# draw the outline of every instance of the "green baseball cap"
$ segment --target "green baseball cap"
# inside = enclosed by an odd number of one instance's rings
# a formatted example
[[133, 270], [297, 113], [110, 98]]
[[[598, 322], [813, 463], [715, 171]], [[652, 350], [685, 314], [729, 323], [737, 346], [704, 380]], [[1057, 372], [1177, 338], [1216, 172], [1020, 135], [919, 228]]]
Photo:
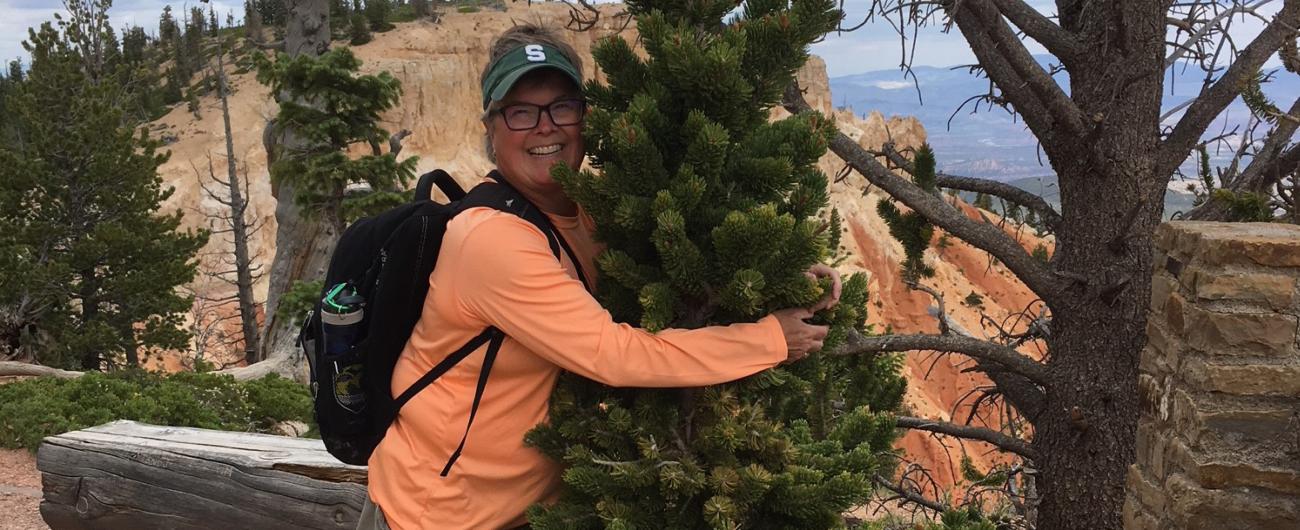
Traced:
[[582, 81], [575, 66], [557, 48], [544, 44], [526, 44], [508, 52], [493, 63], [482, 83], [483, 106], [486, 110], [492, 101], [502, 99], [519, 79], [529, 72], [543, 68], [554, 68], [564, 73], [581, 89]]

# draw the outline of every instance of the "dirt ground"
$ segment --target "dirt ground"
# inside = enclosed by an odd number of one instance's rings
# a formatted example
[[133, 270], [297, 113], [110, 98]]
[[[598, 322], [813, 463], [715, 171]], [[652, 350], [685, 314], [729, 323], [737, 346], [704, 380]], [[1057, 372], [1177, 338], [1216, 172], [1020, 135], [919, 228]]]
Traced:
[[41, 519], [39, 512], [39, 504], [41, 496], [41, 485], [34, 455], [25, 450], [0, 449], [0, 530], [44, 530], [48, 528]]

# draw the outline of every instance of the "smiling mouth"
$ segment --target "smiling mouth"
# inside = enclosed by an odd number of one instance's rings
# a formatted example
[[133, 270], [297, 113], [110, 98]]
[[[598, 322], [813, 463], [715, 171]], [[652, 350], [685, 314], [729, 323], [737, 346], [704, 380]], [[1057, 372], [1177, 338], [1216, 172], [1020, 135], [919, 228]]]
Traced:
[[553, 145], [540, 146], [527, 149], [528, 153], [534, 156], [549, 156], [560, 152], [563, 146], [562, 144], [551, 144]]

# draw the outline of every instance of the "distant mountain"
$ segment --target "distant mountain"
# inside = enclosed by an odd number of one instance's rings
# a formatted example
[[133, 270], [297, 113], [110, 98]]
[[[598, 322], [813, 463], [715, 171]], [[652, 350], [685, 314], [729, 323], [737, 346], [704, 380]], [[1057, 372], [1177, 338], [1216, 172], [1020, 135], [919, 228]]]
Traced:
[[[1020, 121], [1004, 110], [972, 98], [988, 92], [989, 80], [975, 76], [963, 67], [946, 68], [919, 66], [913, 69], [915, 80], [896, 70], [884, 70], [831, 78], [830, 84], [834, 105], [849, 108], [860, 114], [878, 110], [886, 115], [912, 115], [920, 119], [936, 152], [940, 169], [954, 174], [1003, 180], [1030, 177], [1052, 172], [1035, 139]], [[1190, 67], [1184, 71], [1175, 70], [1172, 80], [1166, 79], [1164, 107], [1171, 108], [1195, 96], [1200, 89], [1204, 73]], [[1300, 77], [1284, 73], [1264, 86], [1264, 91], [1284, 105], [1291, 101], [1285, 97], [1300, 94]], [[1213, 135], [1245, 123], [1250, 114], [1238, 99], [1210, 129]], [[1068, 75], [1061, 73], [1054, 77], [1068, 91]], [[1037, 56], [1040, 64], [1047, 65], [1055, 61], [1051, 56]]]
[[[1024, 177], [1009, 180], [1007, 183], [1040, 196], [1059, 212], [1061, 207], [1057, 177], [1049, 174], [1044, 176]], [[1193, 206], [1194, 195], [1187, 187], [1189, 182], [1176, 181], [1169, 184], [1165, 197], [1165, 206], [1163, 214], [1163, 218], [1167, 220], [1176, 214], [1186, 214]], [[959, 195], [965, 200], [973, 203], [976, 194], [962, 191]], [[1000, 205], [995, 207], [1000, 210]]]

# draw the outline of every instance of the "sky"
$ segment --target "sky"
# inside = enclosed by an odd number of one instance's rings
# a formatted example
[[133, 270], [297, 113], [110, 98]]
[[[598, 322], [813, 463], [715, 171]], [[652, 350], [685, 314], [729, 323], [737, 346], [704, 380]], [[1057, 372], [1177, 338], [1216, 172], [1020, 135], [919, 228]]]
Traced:
[[[813, 52], [825, 59], [830, 78], [877, 70], [897, 69], [902, 61], [902, 49], [899, 36], [887, 22], [877, 20], [853, 32], [827, 35], [824, 41], [813, 46]], [[0, 58], [5, 63], [14, 58], [27, 56], [20, 43], [27, 37], [27, 29], [52, 18], [54, 11], [62, 11], [62, 2], [58, 0], [0, 0]], [[914, 51], [912, 65], [950, 66], [974, 62], [974, 55], [955, 28], [947, 35], [934, 26], [921, 29], [916, 38], [921, 43]], [[140, 25], [151, 33], [156, 33], [160, 14], [164, 6], [170, 4], [179, 19], [179, 13], [194, 5], [207, 6], [195, 0], [116, 0], [109, 13], [114, 26], [120, 28], [130, 24]], [[845, 25], [851, 26], [861, 22], [872, 0], [844, 0]], [[242, 19], [242, 0], [210, 0], [224, 24], [226, 12], [233, 12], [237, 20]], [[1056, 13], [1054, 0], [1027, 0], [1030, 5], [1049, 15]], [[1257, 31], [1263, 25], [1247, 21], [1239, 27], [1244, 32]], [[1044, 53], [1043, 48], [1029, 40], [1031, 53]], [[1274, 5], [1265, 7], [1264, 14], [1269, 16], [1281, 6]]]
[[[898, 36], [886, 22], [876, 22], [850, 33], [828, 35], [824, 41], [813, 46], [813, 52], [827, 60], [829, 75], [833, 77], [869, 71], [897, 68], [900, 61], [900, 42]], [[0, 57], [5, 63], [14, 58], [27, 56], [20, 44], [27, 35], [27, 29], [52, 18], [54, 11], [62, 11], [62, 2], [58, 0], [0, 0]], [[955, 31], [950, 35], [945, 35], [936, 28], [926, 28], [919, 37], [923, 44], [918, 49], [914, 59], [916, 65], [945, 66], [973, 62], [973, 56], [969, 48]], [[173, 13], [180, 14], [182, 6], [205, 5], [195, 0], [116, 0], [109, 12], [114, 26], [120, 28], [129, 24], [139, 25], [156, 34], [159, 16], [164, 5], [172, 5]], [[847, 14], [846, 24], [857, 24], [866, 11], [870, 0], [845, 0], [844, 8]], [[226, 12], [234, 12], [236, 19], [242, 19], [242, 0], [211, 0], [219, 17], [224, 22]], [[1053, 3], [1049, 1], [1033, 0], [1030, 3], [1048, 10]]]

